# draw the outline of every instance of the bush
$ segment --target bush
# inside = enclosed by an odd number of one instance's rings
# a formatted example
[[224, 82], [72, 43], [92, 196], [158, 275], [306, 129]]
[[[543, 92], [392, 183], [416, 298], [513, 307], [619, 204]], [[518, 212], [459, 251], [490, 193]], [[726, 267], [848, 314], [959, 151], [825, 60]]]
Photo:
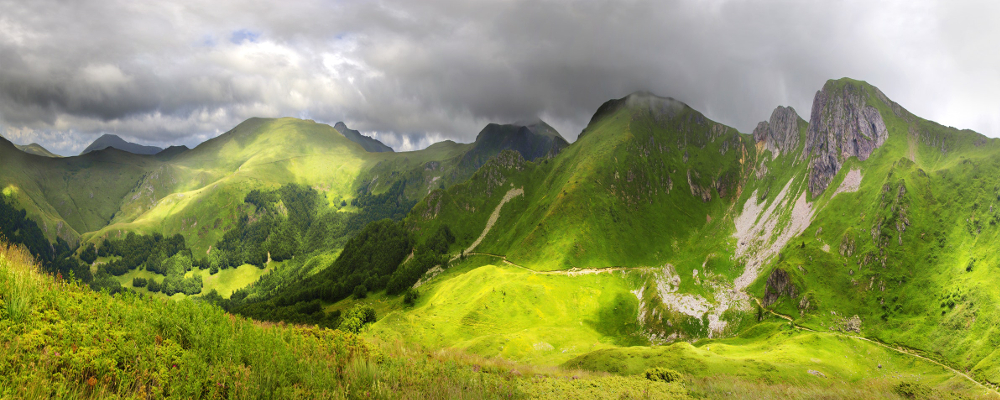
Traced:
[[134, 277], [132, 282], [132, 286], [137, 288], [140, 287], [145, 287], [148, 283], [146, 279], [144, 278], [138, 277]]
[[679, 372], [662, 367], [656, 367], [645, 370], [645, 376], [648, 380], [668, 383], [677, 381], [678, 382], [682, 380], [682, 376]]
[[415, 302], [419, 296], [419, 292], [413, 288], [408, 288], [405, 292], [403, 299], [404, 304], [411, 306], [415, 305]]
[[355, 299], [363, 299], [367, 297], [367, 288], [364, 284], [355, 286], [354, 290], [353, 291], [353, 295]]
[[88, 264], [92, 264], [96, 261], [97, 257], [97, 252], [94, 244], [92, 242], [84, 249], [80, 256], [80, 260]]
[[148, 280], [147, 287], [146, 287], [149, 292], [156, 293], [160, 292], [161, 288], [161, 284], [154, 279], [152, 278]]
[[338, 329], [353, 333], [358, 333], [366, 325], [375, 322], [377, 319], [376, 313], [373, 307], [366, 305], [357, 305], [346, 313], [345, 313]]

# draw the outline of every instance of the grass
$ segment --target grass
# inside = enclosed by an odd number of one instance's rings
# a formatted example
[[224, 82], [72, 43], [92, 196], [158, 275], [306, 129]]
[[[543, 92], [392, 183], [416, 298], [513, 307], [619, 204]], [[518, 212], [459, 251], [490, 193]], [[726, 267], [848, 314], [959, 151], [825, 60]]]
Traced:
[[[195, 268], [185, 274], [186, 279], [195, 275], [202, 275], [203, 283], [202, 295], [215, 289], [223, 298], [228, 298], [232, 293], [251, 284], [273, 269], [272, 267], [262, 269], [252, 265], [245, 264], [239, 267], [220, 270], [213, 276], [206, 270]], [[177, 293], [171, 296], [167, 296], [162, 293], [151, 293], [145, 287], [137, 288], [132, 286], [133, 278], [138, 277], [162, 281], [165, 276], [144, 270], [135, 269], [115, 278], [123, 287], [131, 288], [140, 293], [156, 297], [169, 298], [177, 300], [183, 299], [189, 296], [182, 293]]]
[[[390, 312], [374, 326], [374, 333], [384, 337], [400, 337], [431, 348], [454, 347], [484, 356], [497, 356], [544, 365], [559, 364], [579, 354], [620, 344], [643, 344], [648, 342], [639, 332], [634, 316], [638, 313], [638, 305], [627, 276], [618, 273], [571, 276], [535, 274], [516, 267], [489, 265], [457, 267], [431, 284], [421, 287], [421, 297], [413, 308]], [[473, 265], [487, 261], [469, 259]]]
[[[0, 319], [0, 345], [6, 350], [0, 354], [0, 397], [33, 398], [315, 398], [353, 399], [368, 398], [420, 398], [437, 399], [526, 398], [532, 393], [546, 394], [556, 390], [580, 398], [593, 391], [593, 384], [567, 383], [571, 374], [578, 378], [616, 381], [616, 392], [639, 393], [646, 390], [682, 399], [686, 392], [680, 384], [652, 384], [637, 379], [617, 380], [603, 374], [526, 366], [508, 361], [446, 351], [430, 352], [410, 345], [310, 327], [260, 323], [226, 314], [216, 306], [188, 300], [168, 301], [153, 297], [127, 294], [113, 296], [94, 292], [74, 282], [59, 281], [39, 273], [23, 248], [0, 247], [0, 301], [5, 305]], [[6, 306], [17, 302], [27, 293], [31, 297], [19, 319], [13, 319]]]

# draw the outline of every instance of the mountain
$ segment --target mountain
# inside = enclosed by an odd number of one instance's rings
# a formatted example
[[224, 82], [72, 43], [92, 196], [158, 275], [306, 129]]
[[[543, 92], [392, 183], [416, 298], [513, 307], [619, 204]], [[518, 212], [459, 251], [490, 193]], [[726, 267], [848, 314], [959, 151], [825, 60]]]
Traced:
[[489, 160], [504, 150], [514, 150], [527, 160], [532, 161], [542, 157], [551, 157], [556, 155], [569, 144], [556, 130], [541, 120], [502, 125], [490, 123], [478, 134], [473, 146], [464, 156], [460, 164], [464, 167], [473, 170], [477, 169]]
[[[820, 335], [855, 335], [924, 353], [988, 386], [1000, 382], [1000, 353], [986, 338], [995, 336], [998, 297], [991, 272], [996, 260], [991, 249], [1000, 239], [999, 218], [1000, 142], [971, 131], [950, 128], [916, 117], [869, 83], [844, 78], [827, 82], [816, 95], [808, 123], [789, 107], [779, 107], [749, 135], [714, 122], [681, 102], [640, 92], [602, 104], [578, 140], [545, 163], [532, 163], [509, 151], [485, 163], [469, 181], [432, 194], [416, 205], [406, 221], [417, 231], [428, 232], [447, 225], [458, 239], [450, 251], [470, 255], [483, 267], [445, 272], [420, 287], [429, 300], [412, 311], [397, 311], [374, 325], [379, 334], [419, 338], [427, 346], [458, 346], [474, 352], [589, 369], [638, 373], [656, 363], [617, 367], [614, 361], [638, 356], [629, 346], [736, 336], [758, 324], [760, 333], [772, 312]], [[569, 354], [600, 339], [614, 343], [573, 358]], [[499, 292], [533, 300], [500, 306]], [[599, 284], [584, 277], [608, 270]], [[437, 334], [441, 326], [462, 328]]]
[[36, 143], [32, 143], [28, 145], [15, 145], [18, 149], [26, 153], [45, 157], [56, 158], [61, 158], [62, 156], [57, 155], [49, 151], [40, 145]]
[[155, 154], [156, 158], [164, 161], [172, 159], [178, 155], [190, 150], [187, 146], [180, 145], [182, 146], [171, 146]]
[[393, 150], [376, 139], [362, 135], [359, 131], [350, 129], [342, 122], [337, 122], [334, 126], [334, 128], [348, 139], [362, 146], [367, 152], [393, 152]]
[[105, 149], [110, 147], [135, 154], [144, 155], [153, 155], [163, 150], [161, 148], [153, 146], [146, 146], [128, 142], [124, 140], [116, 135], [108, 134], [104, 134], [92, 143], [80, 153], [83, 155], [91, 152]]

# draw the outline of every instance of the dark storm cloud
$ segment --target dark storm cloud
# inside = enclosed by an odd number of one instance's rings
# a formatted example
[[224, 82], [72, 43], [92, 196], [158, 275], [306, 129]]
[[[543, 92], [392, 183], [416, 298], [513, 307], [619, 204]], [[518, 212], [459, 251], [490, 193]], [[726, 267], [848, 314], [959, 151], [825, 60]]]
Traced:
[[651, 1], [509, 1], [487, 2], [435, 1], [329, 2], [195, 2], [61, 1], [0, 2], [0, 132], [17, 143], [39, 142], [62, 154], [75, 154], [101, 133], [112, 132], [143, 143], [195, 145], [253, 116], [295, 116], [327, 122], [344, 121], [400, 150], [420, 148], [442, 139], [470, 142], [486, 123], [542, 117], [572, 141], [602, 102], [640, 89], [677, 98], [714, 119], [748, 132], [777, 105], [792, 105], [807, 119], [813, 95], [827, 79], [848, 76], [869, 81], [916, 114], [948, 124], [997, 136], [1000, 130], [996, 93], [1000, 88], [999, 36], [993, 26], [999, 11], [993, 4], [948, 2]]

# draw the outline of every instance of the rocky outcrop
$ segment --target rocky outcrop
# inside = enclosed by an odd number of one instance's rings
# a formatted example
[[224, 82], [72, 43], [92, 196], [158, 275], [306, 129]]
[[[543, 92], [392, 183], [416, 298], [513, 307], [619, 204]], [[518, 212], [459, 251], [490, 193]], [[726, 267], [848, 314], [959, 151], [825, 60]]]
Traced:
[[359, 131], [348, 128], [344, 122], [337, 122], [334, 127], [334, 129], [341, 133], [347, 139], [358, 144], [368, 152], [393, 152], [393, 149], [379, 141], [373, 138], [361, 134]]
[[781, 296], [787, 296], [790, 298], [796, 298], [798, 295], [798, 288], [792, 283], [790, 275], [784, 270], [777, 268], [769, 275], [766, 283], [765, 294], [763, 301], [765, 307], [769, 306], [777, 302]]
[[779, 106], [772, 113], [769, 121], [761, 121], [753, 131], [754, 140], [761, 146], [759, 148], [771, 151], [772, 155], [776, 157], [783, 153], [787, 154], [796, 150], [800, 144], [799, 133], [799, 122], [801, 119], [793, 108], [788, 107]]
[[880, 147], [889, 136], [882, 117], [877, 109], [868, 103], [872, 93], [879, 101], [887, 97], [874, 87], [860, 82], [840, 80], [828, 82], [815, 96], [807, 134], [805, 152], [811, 157], [808, 186], [811, 194], [816, 197], [823, 192], [840, 169], [846, 159], [856, 157], [862, 161], [866, 160], [876, 148]]

